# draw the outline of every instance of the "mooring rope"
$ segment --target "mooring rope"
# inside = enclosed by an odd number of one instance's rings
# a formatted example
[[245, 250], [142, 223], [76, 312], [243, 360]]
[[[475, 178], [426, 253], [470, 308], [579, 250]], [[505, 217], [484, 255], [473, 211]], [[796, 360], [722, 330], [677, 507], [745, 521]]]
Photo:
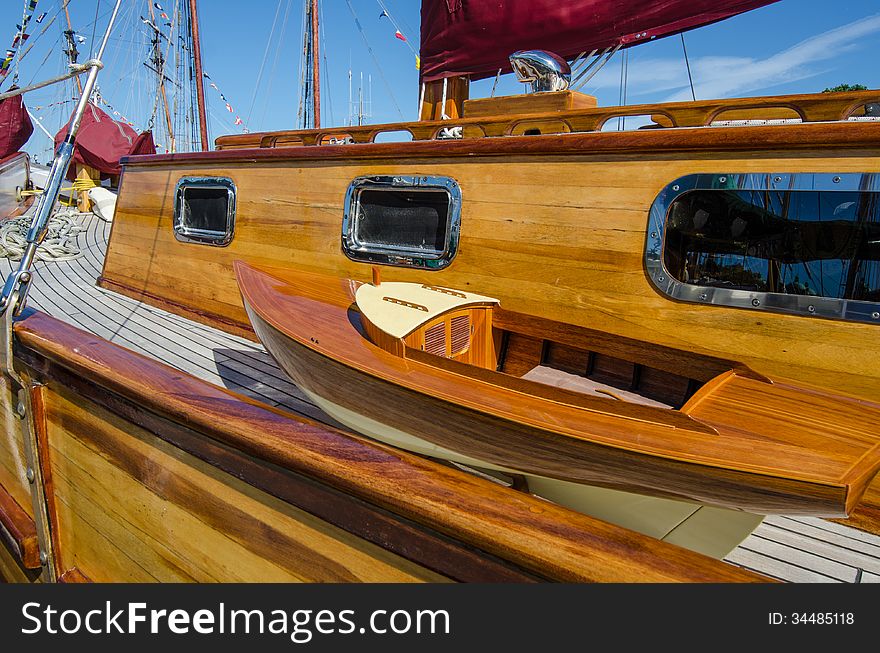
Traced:
[[[76, 236], [85, 229], [76, 219], [81, 214], [74, 211], [57, 211], [49, 220], [46, 238], [37, 250], [35, 259], [48, 262], [72, 260], [82, 256], [82, 250], [75, 244]], [[20, 260], [27, 245], [27, 234], [33, 219], [30, 214], [3, 222], [0, 226], [0, 256], [13, 261]]]

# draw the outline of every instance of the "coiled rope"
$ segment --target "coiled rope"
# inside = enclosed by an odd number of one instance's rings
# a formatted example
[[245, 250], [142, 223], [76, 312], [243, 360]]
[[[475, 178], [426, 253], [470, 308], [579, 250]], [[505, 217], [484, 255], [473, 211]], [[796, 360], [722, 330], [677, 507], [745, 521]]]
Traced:
[[[46, 238], [37, 250], [35, 259], [48, 262], [72, 260], [82, 256], [82, 252], [75, 242], [76, 236], [85, 229], [76, 219], [81, 214], [75, 211], [59, 210], [50, 218]], [[3, 222], [0, 226], [0, 256], [13, 261], [20, 260], [27, 245], [27, 233], [32, 223], [32, 216], [26, 215]]]

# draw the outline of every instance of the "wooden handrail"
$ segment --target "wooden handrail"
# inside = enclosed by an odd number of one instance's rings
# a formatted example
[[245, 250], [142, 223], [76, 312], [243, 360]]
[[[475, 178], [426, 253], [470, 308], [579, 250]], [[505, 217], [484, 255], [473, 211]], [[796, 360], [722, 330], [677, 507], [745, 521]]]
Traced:
[[787, 109], [797, 115], [804, 122], [846, 121], [859, 107], [880, 102], [880, 90], [841, 93], [809, 94], [729, 99], [577, 109], [563, 111], [493, 116], [465, 117], [449, 121], [421, 121], [307, 130], [293, 130], [222, 136], [215, 140], [216, 147], [221, 150], [323, 145], [332, 139], [361, 143], [372, 143], [382, 133], [408, 131], [414, 140], [436, 140], [442, 130], [452, 127], [462, 127], [466, 138], [505, 136], [522, 132], [521, 123], [552, 121], [558, 125], [554, 132], [584, 132], [599, 131], [610, 119], [627, 116], [656, 116], [661, 122], [658, 126], [681, 127], [695, 127], [708, 126], [720, 115], [731, 110], [751, 111]]
[[[666, 582], [680, 581], [741, 582], [767, 581], [757, 574], [497, 485], [409, 453], [396, 450], [247, 399], [84, 332], [37, 311], [16, 323], [16, 358], [27, 363], [37, 375], [53, 375], [74, 391], [104, 391], [104, 406], [126, 401], [137, 402], [137, 422], [175, 445], [268, 492], [296, 501], [298, 494], [284, 494], [282, 471], [301, 475], [396, 516], [401, 529], [417, 523], [465, 545], [544, 578], [567, 581]], [[151, 426], [153, 414], [162, 422]], [[56, 367], [69, 371], [60, 376]]]
[[4, 487], [0, 484], [0, 538], [13, 553], [25, 569], [40, 569], [39, 546], [35, 522], [8, 492]]

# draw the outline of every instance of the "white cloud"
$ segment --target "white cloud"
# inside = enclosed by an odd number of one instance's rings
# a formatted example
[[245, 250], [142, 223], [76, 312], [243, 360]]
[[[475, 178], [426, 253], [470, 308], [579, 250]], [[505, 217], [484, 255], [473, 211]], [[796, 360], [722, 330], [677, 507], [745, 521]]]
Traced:
[[[880, 13], [816, 35], [792, 47], [764, 59], [743, 57], [707, 56], [692, 60], [691, 65], [698, 97], [705, 98], [720, 98], [734, 96], [812, 77], [825, 71], [816, 65], [831, 60], [859, 46], [858, 40], [880, 31]], [[681, 59], [639, 59], [636, 65], [630, 65], [628, 73], [628, 86], [630, 98], [674, 91], [665, 101], [679, 101], [692, 99], [685, 65]], [[608, 66], [590, 82], [589, 89], [596, 91], [618, 89], [620, 84], [619, 68]]]

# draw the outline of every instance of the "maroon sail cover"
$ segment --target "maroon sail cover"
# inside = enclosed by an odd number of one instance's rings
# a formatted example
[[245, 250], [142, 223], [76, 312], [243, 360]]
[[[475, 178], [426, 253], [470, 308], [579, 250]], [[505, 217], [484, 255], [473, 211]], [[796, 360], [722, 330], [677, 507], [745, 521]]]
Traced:
[[0, 160], [18, 151], [27, 141], [33, 132], [34, 128], [20, 95], [0, 100]]
[[725, 19], [744, 12], [774, 3], [779, 0], [423, 0], [421, 14], [421, 74], [423, 82], [459, 75], [477, 79], [494, 75], [499, 68], [510, 72], [509, 55], [518, 50], [545, 49], [570, 59], [585, 51], [617, 46], [628, 47]]
[[[153, 142], [152, 135], [149, 131], [139, 134], [129, 125], [114, 120], [105, 112], [93, 104], [88, 104], [85, 110], [77, 137], [72, 162], [87, 165], [100, 171], [103, 177], [119, 174], [121, 170], [119, 162], [123, 156], [138, 154], [154, 154], [156, 150]], [[68, 127], [66, 124], [54, 137], [56, 149], [66, 136]], [[72, 165], [68, 173], [68, 178], [73, 179], [75, 175]]]

